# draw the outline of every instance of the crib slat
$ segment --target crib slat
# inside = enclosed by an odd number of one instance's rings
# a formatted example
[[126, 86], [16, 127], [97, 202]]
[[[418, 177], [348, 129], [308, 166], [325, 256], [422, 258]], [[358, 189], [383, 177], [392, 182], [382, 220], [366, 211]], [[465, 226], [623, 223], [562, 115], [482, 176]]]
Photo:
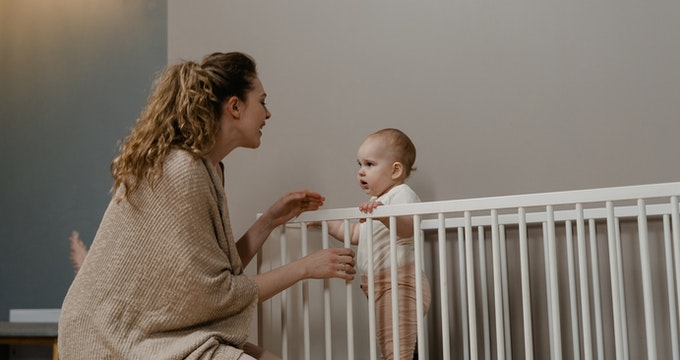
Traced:
[[618, 266], [617, 262], [615, 220], [613, 205], [611, 201], [606, 201], [607, 215], [607, 231], [609, 255], [610, 274], [612, 297], [612, 307], [614, 327], [615, 343], [615, 358], [623, 358], [623, 342], [622, 337], [620, 299]]
[[[311, 360], [311, 352], [310, 329], [309, 295], [309, 283], [307, 279], [302, 282], [303, 315], [303, 332], [304, 360]], [[306, 223], [301, 223], [301, 251], [302, 257], [308, 256], [308, 231]]]
[[400, 340], [399, 317], [399, 305], [398, 296], [399, 298], [398, 277], [397, 250], [396, 241], [397, 243], [397, 225], [395, 216], [391, 216], [389, 219], [390, 247], [391, 283], [391, 292], [392, 306], [391, 310], [392, 314], [393, 353], [396, 359], [400, 353]]
[[671, 212], [672, 234], [673, 244], [674, 248], [675, 268], [675, 276], [677, 296], [676, 295], [677, 305], [677, 312], [680, 317], [680, 214], [679, 205], [677, 196], [671, 196]]
[[644, 200], [638, 199], [638, 206], [639, 210], [638, 219], [639, 241], [641, 262], [642, 282], [645, 314], [647, 358], [650, 360], [656, 360], [657, 356], [653, 301], [651, 268], [649, 254], [649, 245], [647, 219]]
[[593, 303], [595, 318], [596, 336], [596, 340], [598, 359], [604, 359], [603, 321], [602, 319], [601, 298], [600, 291], [599, 272], [598, 255], [597, 244], [596, 225], [595, 220], [591, 219], [589, 221], [589, 234], [591, 253], [591, 265], [593, 294]]
[[478, 359], [478, 354], [477, 333], [476, 326], [477, 322], [476, 317], [476, 307], [474, 283], [473, 252], [472, 229], [472, 221], [470, 211], [464, 212], [465, 224], [465, 236], [466, 258], [467, 289], [469, 322], [468, 322], [470, 342], [470, 353], [471, 359]]
[[[464, 228], [458, 226], [457, 230], [458, 238], [458, 250], [460, 291], [461, 313], [461, 327], [463, 335], [462, 339], [463, 347], [463, 360], [470, 360], [469, 334], [468, 329], [468, 313], [467, 309], [466, 282], [466, 266], [464, 240]], [[449, 347], [448, 340], [448, 336], [444, 343], [447, 348]], [[441, 218], [443, 214], [440, 217], [440, 228], [442, 225]], [[450, 350], [445, 352], [445, 354], [450, 353]], [[448, 334], [448, 327], [446, 331]]]
[[590, 315], [589, 296], [587, 274], [587, 263], [585, 239], [585, 228], [583, 212], [583, 207], [580, 203], [576, 205], [576, 211], [577, 217], [576, 221], [577, 233], [577, 243], [579, 263], [579, 279], [580, 289], [582, 329], [583, 333], [583, 346], [584, 360], [592, 360], [592, 347]]
[[375, 289], [374, 266], [373, 241], [373, 225], [372, 218], [366, 218], [367, 236], [366, 235], [367, 244], [367, 252], [368, 267], [367, 272], [368, 294], [369, 322], [369, 347], [370, 349], [369, 354], [371, 360], [376, 360], [376, 354], [377, 350], [376, 341], [376, 325], [375, 302]]
[[570, 307], [571, 317], [572, 342], [573, 350], [573, 357], [575, 360], [579, 360], [580, 358], [579, 329], [576, 296], [575, 272], [574, 257], [572, 225], [571, 221], [566, 221], [565, 224], [566, 237], [567, 253], [567, 261], [569, 288]]
[[526, 212], [524, 208], [519, 208], [518, 211], [520, 254], [522, 294], [523, 322], [524, 328], [525, 356], [525, 360], [533, 360], [533, 336], [531, 310], [531, 297], [529, 275], [529, 268], [527, 235]]
[[502, 283], [503, 303], [503, 315], [505, 346], [505, 355], [508, 360], [512, 360], [512, 345], [510, 320], [509, 299], [508, 280], [507, 276], [508, 270], [507, 265], [506, 242], [505, 229], [503, 225], [499, 225], [500, 250]]
[[673, 359], [680, 359], [680, 350], [678, 344], [678, 322], [676, 305], [675, 288], [673, 277], [673, 258], [671, 240], [670, 218], [668, 214], [663, 216], [664, 247], [666, 267], [666, 271], [668, 292], [670, 321], [671, 343], [672, 353]]
[[500, 249], [500, 242], [498, 226], [498, 214], [496, 209], [491, 210], [492, 226], [491, 224], [492, 242], [493, 274], [494, 284], [495, 313], [496, 327], [496, 338], [497, 360], [505, 360], [505, 340], [503, 314], [503, 302], [502, 279], [501, 272]]
[[[331, 303], [330, 284], [329, 279], [324, 279], [323, 295], [324, 303], [324, 326], [326, 359], [332, 359], [332, 339], [331, 308]], [[329, 244], [328, 221], [322, 221], [322, 249], [329, 249]]]
[[450, 359], [450, 350], [448, 300], [448, 276], [446, 254], [446, 230], [444, 226], [444, 214], [440, 213], [438, 215], [439, 224], [438, 231], [438, 241], [440, 286], [441, 290], [440, 292], [442, 321], [442, 342], [444, 359]]
[[417, 350], [420, 359], [427, 360], [429, 357], [425, 350], [425, 336], [424, 331], [423, 305], [422, 289], [423, 291], [422, 275], [423, 263], [422, 265], [423, 247], [422, 231], [420, 226], [421, 222], [421, 215], [414, 215], [413, 218], [414, 244], [415, 268], [416, 292], [416, 303], [417, 325]]
[[546, 302], [548, 322], [549, 343], [550, 347], [550, 355], [552, 359], [555, 353], [554, 335], [553, 331], [554, 327], [553, 324], [554, 320], [553, 319], [552, 298], [551, 294], [552, 288], [551, 284], [550, 267], [549, 262], [550, 262], [548, 237], [547, 222], [543, 222], [542, 225], [543, 234], [544, 264], [545, 270], [546, 292]]
[[551, 306], [553, 321], [553, 329], [552, 333], [555, 337], [554, 344], [554, 350], [553, 357], [558, 360], [562, 360], [561, 331], [561, 325], [559, 309], [560, 309], [559, 301], [557, 269], [557, 260], [556, 247], [555, 230], [554, 211], [552, 205], [548, 205], [546, 209], [548, 220], [547, 228], [548, 232], [548, 244], [550, 259], [550, 270], [549, 274], [551, 278]]
[[489, 326], [490, 328], [489, 311], [488, 292], [487, 275], [486, 271], [487, 267], [486, 263], [485, 238], [484, 227], [478, 225], [477, 229], [478, 237], [478, 246], [480, 285], [482, 305], [483, 349], [484, 347], [484, 359], [490, 359], [491, 354], [490, 345], [490, 333]]
[[[280, 295], [281, 296], [280, 309], [281, 332], [282, 350], [282, 360], [288, 360], [288, 340], [287, 311], [287, 300], [288, 290], [283, 290]], [[280, 262], [282, 266], [287, 263], [286, 255], [287, 251], [286, 238], [286, 230], [285, 226], [280, 228], [280, 236], [279, 240], [280, 250]]]
[[629, 350], [628, 337], [627, 324], [626, 303], [625, 298], [624, 275], [623, 269], [622, 244], [620, 230], [620, 222], [618, 217], [613, 218], [615, 222], [616, 254], [616, 260], [618, 269], [619, 297], [621, 312], [621, 324], [622, 346], [623, 353], [622, 356], [622, 360], [629, 360]]
[[[352, 281], [347, 279], [346, 284], [346, 306], [347, 328], [347, 360], [354, 360], [354, 334], [353, 313], [352, 290]], [[343, 220], [344, 248], [351, 248], [351, 241], [350, 224], [348, 218]]]

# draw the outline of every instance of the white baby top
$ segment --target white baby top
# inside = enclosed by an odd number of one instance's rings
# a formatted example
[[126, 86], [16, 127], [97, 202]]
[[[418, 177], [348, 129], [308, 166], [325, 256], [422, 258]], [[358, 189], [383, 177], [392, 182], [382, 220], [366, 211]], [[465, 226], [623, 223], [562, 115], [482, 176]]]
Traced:
[[[385, 269], [390, 269], [390, 233], [388, 228], [381, 221], [373, 220], [373, 248], [374, 270]], [[406, 184], [402, 184], [392, 188], [386, 193], [379, 197], [372, 197], [371, 200], [378, 201], [386, 205], [420, 202], [420, 199], [414, 191]], [[367, 223], [365, 222], [360, 224], [360, 231], [357, 255], [357, 266], [362, 272], [367, 273], [368, 269], [368, 244]], [[414, 256], [413, 237], [403, 238], [397, 237], [397, 265], [404, 265], [414, 262]]]

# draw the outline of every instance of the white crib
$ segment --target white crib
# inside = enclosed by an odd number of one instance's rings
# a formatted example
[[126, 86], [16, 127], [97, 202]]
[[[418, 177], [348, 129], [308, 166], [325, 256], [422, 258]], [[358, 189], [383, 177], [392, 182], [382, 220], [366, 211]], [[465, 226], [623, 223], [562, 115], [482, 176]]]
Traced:
[[[414, 216], [416, 267], [425, 269], [432, 287], [432, 304], [426, 317], [418, 323], [418, 359], [680, 359], [678, 327], [680, 304], [680, 228], [678, 199], [680, 188], [679, 182], [648, 185], [383, 206], [374, 211], [373, 217]], [[337, 280], [307, 280], [261, 305], [258, 312], [258, 339], [261, 345], [285, 359], [379, 359], [375, 338], [375, 315], [371, 297], [367, 300], [356, 283]], [[303, 214], [279, 230], [278, 241], [271, 239], [258, 256], [258, 271], [265, 271], [318, 249], [344, 245], [330, 238], [324, 225], [320, 230], [306, 228], [307, 221], [344, 220], [346, 224], [366, 216], [354, 208], [322, 210]], [[418, 287], [423, 284], [417, 271]]]

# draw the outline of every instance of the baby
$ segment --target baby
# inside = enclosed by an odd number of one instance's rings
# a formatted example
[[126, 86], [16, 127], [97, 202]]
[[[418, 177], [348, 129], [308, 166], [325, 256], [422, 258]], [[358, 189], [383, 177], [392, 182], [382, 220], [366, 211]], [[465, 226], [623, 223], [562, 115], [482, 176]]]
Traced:
[[[400, 353], [398, 357], [393, 354], [391, 265], [390, 260], [390, 239], [389, 218], [373, 219], [373, 267], [374, 271], [377, 331], [377, 340], [384, 359], [412, 359], [416, 350], [417, 332], [416, 291], [415, 272], [423, 270], [415, 268], [415, 260], [413, 238], [413, 219], [410, 215], [396, 218], [396, 250], [398, 282], [399, 330]], [[359, 167], [358, 176], [359, 186], [372, 198], [358, 207], [362, 212], [370, 213], [378, 206], [392, 204], [420, 202], [419, 196], [405, 183], [412, 171], [416, 156], [416, 149], [409, 137], [399, 130], [388, 128], [376, 132], [368, 136], [358, 149], [357, 159]], [[358, 245], [357, 258], [357, 266], [362, 273], [361, 288], [368, 297], [368, 287], [367, 274], [369, 265], [367, 237], [367, 225], [364, 221], [350, 225], [350, 240], [353, 245]], [[342, 221], [330, 221], [328, 225], [329, 234], [342, 242], [344, 236]], [[428, 281], [423, 273], [423, 298], [424, 314], [429, 308], [431, 295]]]

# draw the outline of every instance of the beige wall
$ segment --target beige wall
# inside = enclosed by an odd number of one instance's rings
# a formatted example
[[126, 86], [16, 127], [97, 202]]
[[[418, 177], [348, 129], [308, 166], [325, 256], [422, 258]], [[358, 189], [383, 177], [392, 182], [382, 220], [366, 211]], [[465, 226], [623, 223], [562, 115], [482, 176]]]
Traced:
[[418, 149], [417, 171], [409, 182], [425, 201], [676, 181], [680, 180], [677, 157], [680, 152], [680, 40], [680, 3], [659, 0], [585, 1], [393, 1], [244, 0], [187, 2], [168, 0], [168, 60], [197, 59], [208, 52], [238, 50], [255, 56], [273, 115], [264, 129], [263, 144], [258, 151], [239, 149], [227, 158], [227, 188], [235, 234], [243, 233], [255, 216], [285, 191], [306, 187], [322, 192], [327, 198], [327, 207], [352, 207], [365, 198], [355, 182], [355, 149], [367, 134], [383, 127], [398, 127], [410, 134]]
[[385, 127], [398, 127], [410, 134], [418, 149], [417, 171], [409, 182], [424, 200], [449, 199], [676, 181], [680, 179], [677, 157], [680, 152], [680, 41], [680, 3], [659, 0], [587, 1], [385, 1], [329, 1], [307, 0], [283, 1], [209, 0], [190, 2], [168, 1], [168, 60], [195, 59], [213, 51], [240, 50], [252, 54], [257, 61], [273, 115], [264, 129], [263, 144], [257, 151], [240, 149], [227, 158], [228, 191], [235, 233], [241, 233], [258, 213], [286, 191], [299, 188], [317, 189], [327, 197], [327, 207], [351, 207], [365, 198], [355, 182], [355, 148], [369, 132]]

